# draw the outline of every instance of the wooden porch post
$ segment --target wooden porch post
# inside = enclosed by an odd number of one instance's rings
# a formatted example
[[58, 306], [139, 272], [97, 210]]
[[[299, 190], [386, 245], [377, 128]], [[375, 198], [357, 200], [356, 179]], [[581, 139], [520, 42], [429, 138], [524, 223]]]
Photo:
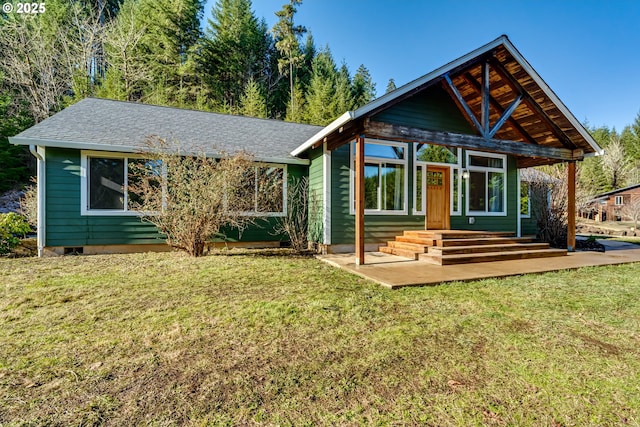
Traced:
[[363, 136], [356, 137], [355, 183], [355, 261], [356, 265], [365, 265], [364, 252], [364, 166], [364, 149], [365, 141]]
[[567, 173], [568, 175], [568, 210], [567, 208], [568, 220], [567, 250], [571, 252], [575, 251], [576, 243], [576, 163], [574, 161], [568, 163]]

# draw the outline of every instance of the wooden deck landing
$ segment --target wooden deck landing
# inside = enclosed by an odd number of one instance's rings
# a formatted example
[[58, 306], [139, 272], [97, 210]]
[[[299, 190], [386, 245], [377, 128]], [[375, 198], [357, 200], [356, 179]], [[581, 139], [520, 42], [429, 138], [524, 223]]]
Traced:
[[498, 232], [459, 230], [407, 230], [393, 241], [389, 241], [387, 245], [379, 248], [380, 252], [399, 256], [415, 260], [420, 260], [439, 265], [448, 265], [496, 261], [563, 256], [567, 254], [567, 249], [551, 249], [548, 244], [535, 242], [533, 237], [517, 237], [511, 232]]

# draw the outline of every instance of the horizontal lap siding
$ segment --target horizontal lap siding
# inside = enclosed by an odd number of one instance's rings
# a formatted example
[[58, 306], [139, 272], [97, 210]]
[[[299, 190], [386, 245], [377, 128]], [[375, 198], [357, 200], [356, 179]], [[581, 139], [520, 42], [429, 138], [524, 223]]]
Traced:
[[132, 244], [148, 244], [159, 243], [163, 241], [153, 225], [143, 222], [136, 216], [81, 216], [80, 211], [81, 206], [80, 195], [80, 150], [47, 148], [46, 153], [46, 246], [62, 246], [73, 247], [91, 245]]
[[451, 97], [440, 86], [435, 86], [418, 95], [410, 98], [374, 116], [372, 120], [384, 122], [393, 124], [437, 131], [443, 131], [470, 134], [476, 133], [458, 109]]
[[315, 201], [317, 210], [313, 213], [311, 203], [309, 207], [309, 236], [311, 240], [322, 243], [323, 233], [323, 221], [322, 212], [324, 192], [324, 171], [323, 148], [319, 147], [311, 150], [310, 154], [309, 179], [309, 203]]
[[[80, 150], [46, 148], [46, 191], [47, 195], [46, 212], [46, 245], [72, 247], [90, 245], [155, 244], [165, 241], [154, 225], [142, 221], [138, 216], [84, 216], [80, 214]], [[274, 218], [257, 219], [256, 225], [249, 226], [240, 236], [237, 230], [225, 230], [229, 240], [246, 242], [283, 240], [285, 237], [273, 234]], [[305, 166], [288, 165], [289, 177], [299, 177], [307, 173]]]

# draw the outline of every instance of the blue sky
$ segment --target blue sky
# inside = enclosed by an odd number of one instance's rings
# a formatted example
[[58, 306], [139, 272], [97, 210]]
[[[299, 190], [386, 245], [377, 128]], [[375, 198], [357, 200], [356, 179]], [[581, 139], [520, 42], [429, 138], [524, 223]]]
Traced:
[[[595, 126], [606, 125], [619, 131], [632, 122], [640, 111], [640, 0], [510, 0], [455, 0], [451, 1], [403, 0], [305, 0], [298, 8], [295, 21], [311, 31], [318, 49], [328, 45], [337, 63], [345, 61], [353, 74], [361, 63], [368, 68], [377, 87], [378, 95], [383, 95], [390, 77], [394, 79], [398, 87], [443, 65], [506, 33], [522, 54], [579, 120]], [[277, 20], [274, 14], [288, 0], [252, 0], [256, 17], [265, 18], [270, 29]], [[208, 0], [205, 9], [205, 21], [209, 16], [214, 0]]]

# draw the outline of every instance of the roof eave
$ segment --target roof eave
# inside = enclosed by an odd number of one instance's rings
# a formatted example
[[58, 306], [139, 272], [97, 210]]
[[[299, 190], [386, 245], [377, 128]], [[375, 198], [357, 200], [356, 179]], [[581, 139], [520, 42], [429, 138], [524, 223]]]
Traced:
[[[9, 143], [16, 145], [31, 145], [56, 148], [60, 148], [84, 150], [102, 151], [116, 153], [140, 153], [144, 151], [141, 147], [129, 146], [115, 146], [107, 144], [103, 144], [71, 141], [44, 139], [30, 138], [16, 136], [14, 137], [9, 137]], [[309, 159], [303, 159], [291, 157], [263, 156], [254, 156], [253, 159], [258, 162], [287, 164], [298, 165], [310, 165]], [[206, 152], [205, 156], [213, 158], [219, 157], [219, 153], [211, 152]]]
[[543, 91], [552, 101], [580, 134], [594, 150], [593, 154], [588, 153], [585, 155], [592, 155], [599, 156], [604, 154], [604, 151], [597, 143], [589, 133], [541, 77], [505, 35], [504, 37], [504, 45], [507, 50], [540, 87]]
[[340, 128], [355, 118], [353, 111], [347, 111], [324, 128], [314, 135], [308, 139], [302, 144], [290, 153], [293, 156], [297, 156], [304, 152], [308, 149], [312, 147], [316, 143]]

